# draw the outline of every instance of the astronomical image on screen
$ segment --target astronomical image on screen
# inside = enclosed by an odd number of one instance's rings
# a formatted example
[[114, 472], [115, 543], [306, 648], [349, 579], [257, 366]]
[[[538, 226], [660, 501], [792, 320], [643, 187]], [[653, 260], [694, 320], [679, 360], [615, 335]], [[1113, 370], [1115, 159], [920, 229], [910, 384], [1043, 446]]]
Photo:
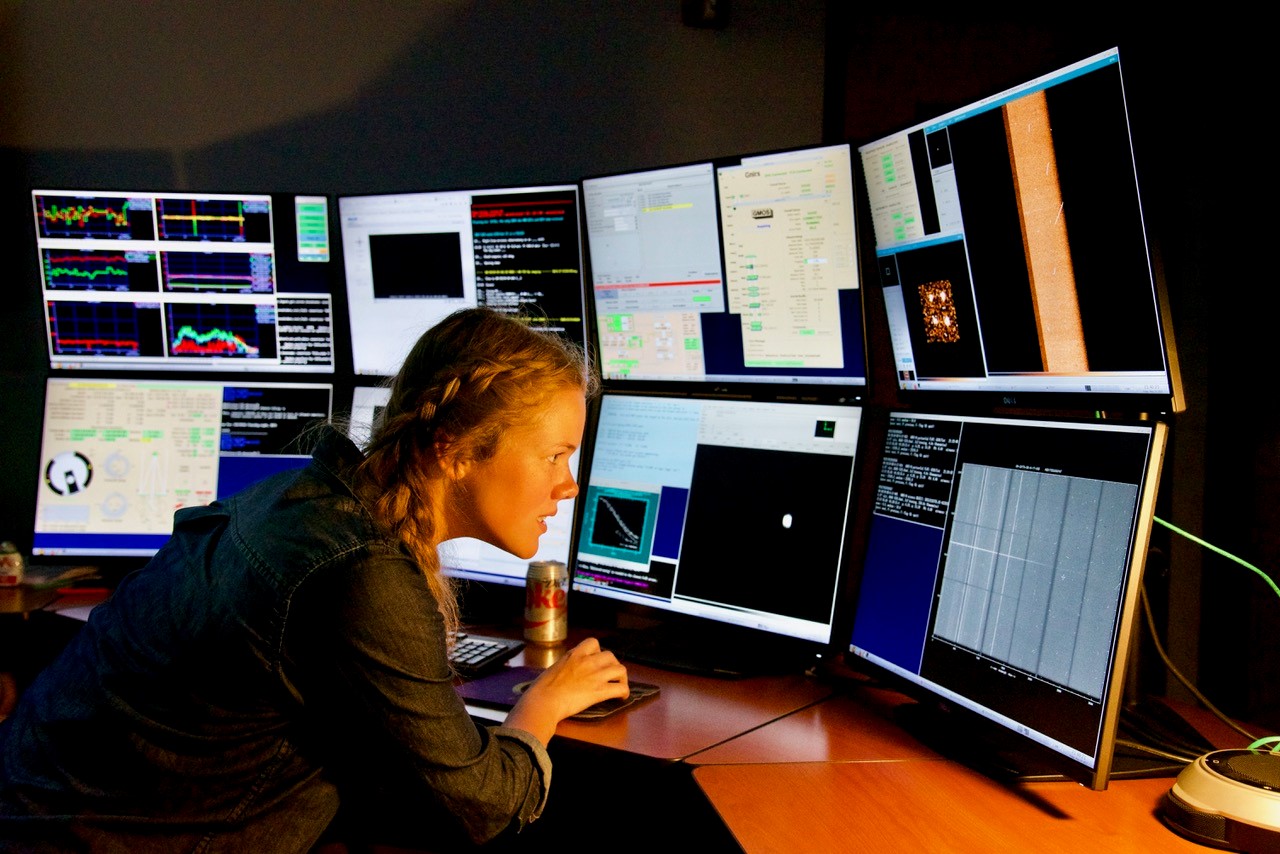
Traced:
[[899, 412], [890, 414], [849, 648], [851, 654], [888, 670], [940, 700], [978, 716], [1066, 759], [1084, 782], [1104, 786], [1110, 766], [1124, 672], [1166, 432], [1161, 422], [1128, 424], [935, 415]]
[[293, 372], [334, 372], [333, 293], [339, 272], [330, 263], [329, 202], [326, 196], [81, 190], [32, 190], [36, 245], [44, 304], [51, 368], [65, 369]]
[[857, 406], [658, 397], [605, 391], [592, 441], [590, 462], [581, 483], [581, 517], [571, 572], [573, 590], [686, 617], [820, 645], [829, 643], [844, 551], [846, 528], [862, 413]]
[[876, 242], [877, 278], [883, 294], [900, 390], [985, 395], [1010, 405], [1074, 401], [1094, 409], [1134, 400], [1145, 411], [1178, 411], [1183, 407], [1174, 347], [1145, 228], [1118, 51], [1113, 49], [859, 148]]
[[673, 383], [790, 383], [865, 386], [866, 373], [850, 146], [836, 144], [585, 178], [582, 183], [590, 267], [590, 293], [595, 311], [602, 374], [608, 381]]
[[424, 331], [455, 310], [478, 305], [526, 318], [532, 327], [564, 335], [580, 346], [585, 346], [578, 197], [576, 184], [502, 189], [480, 189], [351, 196], [339, 196], [338, 203], [346, 273], [354, 368], [356, 374], [391, 376], [398, 370], [410, 347]]
[[[529, 562], [489, 544], [470, 538], [458, 538], [441, 544], [439, 551], [443, 572], [454, 578], [494, 584], [524, 586]], [[362, 449], [366, 446], [375, 423], [381, 418], [390, 394], [388, 387], [359, 385], [354, 388], [348, 434], [354, 443]], [[529, 560], [551, 560], [567, 562], [570, 548], [575, 499], [560, 501], [558, 513], [546, 519], [547, 531], [540, 537], [538, 553]], [[569, 460], [570, 470], [577, 476], [580, 453], [576, 450]]]
[[170, 537], [174, 512], [184, 507], [204, 505], [232, 494], [273, 473], [306, 465], [311, 456], [296, 441], [305, 428], [331, 415], [332, 386], [327, 384], [257, 383], [233, 381], [58, 377], [48, 379], [43, 420], [33, 554], [108, 557], [150, 556]]

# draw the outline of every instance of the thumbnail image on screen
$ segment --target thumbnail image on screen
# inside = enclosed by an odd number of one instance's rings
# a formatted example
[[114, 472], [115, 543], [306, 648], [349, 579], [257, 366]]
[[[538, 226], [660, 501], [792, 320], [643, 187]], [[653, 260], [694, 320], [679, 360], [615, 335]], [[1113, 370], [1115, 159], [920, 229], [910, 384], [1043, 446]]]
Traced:
[[295, 442], [306, 427], [331, 415], [332, 385], [261, 383], [202, 380], [49, 378], [47, 382], [33, 549], [34, 555], [143, 556], [153, 554], [171, 535], [174, 512], [184, 507], [204, 505], [229, 496], [270, 474], [306, 465], [311, 456]]
[[602, 374], [610, 380], [721, 381], [865, 385], [866, 378], [850, 146], [837, 144], [587, 178], [582, 183], [590, 268], [590, 294], [595, 308]]
[[329, 262], [329, 202], [325, 196], [76, 190], [32, 190], [32, 202], [51, 368], [153, 369], [277, 372], [333, 372], [334, 366], [332, 293], [336, 274]]
[[340, 196], [338, 202], [349, 306], [354, 369], [357, 374], [390, 376], [398, 370], [410, 347], [426, 329], [457, 309], [479, 305], [528, 318], [533, 327], [562, 334], [582, 347], [585, 343], [577, 185], [550, 185], [534, 187]]
[[859, 148], [875, 236], [879, 284], [882, 288], [899, 387], [904, 390], [993, 393], [1012, 405], [1045, 395], [1091, 397], [1126, 395], [1142, 401], [1146, 412], [1182, 409], [1176, 359], [1145, 230], [1118, 51], [1113, 49]]
[[951, 704], [974, 713], [1073, 762], [1091, 782], [1106, 783], [1139, 582], [1145, 558], [1166, 431], [1163, 423], [1076, 422], [895, 412], [890, 414], [849, 648], [852, 654], [889, 670]]

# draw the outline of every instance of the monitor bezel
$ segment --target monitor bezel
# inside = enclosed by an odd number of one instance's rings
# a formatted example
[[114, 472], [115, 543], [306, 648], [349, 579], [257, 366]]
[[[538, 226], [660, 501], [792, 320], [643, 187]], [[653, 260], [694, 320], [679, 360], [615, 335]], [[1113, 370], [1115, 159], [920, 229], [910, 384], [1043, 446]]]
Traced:
[[[45, 446], [45, 427], [52, 386], [78, 383], [179, 384], [233, 387], [296, 388], [322, 390], [326, 393], [327, 410], [324, 421], [332, 421], [336, 386], [330, 377], [322, 381], [293, 375], [264, 376], [240, 374], [225, 374], [214, 376], [202, 373], [177, 375], [167, 372], [95, 372], [89, 373], [65, 374], [55, 373], [45, 378], [41, 401], [40, 427], [36, 443], [36, 468], [40, 473], [31, 507], [32, 555], [36, 562], [47, 563], [86, 562], [119, 572], [134, 569], [146, 563], [163, 544], [130, 548], [94, 548], [87, 546], [68, 549], [38, 544], [43, 534], [39, 531], [41, 506], [40, 492], [43, 488], [43, 471], [48, 450]], [[289, 468], [302, 468], [312, 457], [304, 439], [315, 422], [299, 424], [297, 434], [290, 442], [298, 442], [298, 453], [288, 455], [298, 461]], [[136, 535], [166, 539], [173, 533], [171, 524], [166, 532]], [[247, 483], [224, 495], [215, 494], [212, 501], [224, 500], [244, 488]], [[217, 455], [220, 459], [229, 453], [219, 448]], [[223, 427], [221, 415], [217, 426]]]
[[[1064, 65], [1058, 65], [1001, 91], [985, 95], [894, 131], [854, 143], [861, 191], [858, 202], [864, 230], [863, 244], [870, 258], [879, 258], [862, 151], [908, 133], [953, 120], [976, 109], [989, 110], [1016, 92], [1020, 93], [1043, 82], [1074, 75], [1078, 69], [1101, 64], [1115, 64], [1120, 71], [1120, 82], [1138, 210], [1152, 293], [1151, 329], [1158, 335], [1164, 363], [1164, 380], [1168, 391], [1114, 391], [1080, 388], [1089, 382], [1089, 374], [1068, 379], [1075, 387], [1050, 387], [1053, 375], [1046, 372], [1007, 375], [1029, 377], [1032, 381], [999, 383], [999, 377], [976, 380], [967, 388], [963, 378], [938, 378], [950, 387], [914, 387], [900, 375], [891, 352], [888, 373], [899, 402], [913, 408], [979, 412], [1003, 409], [1033, 409], [1102, 413], [1131, 418], [1165, 416], [1185, 411], [1186, 403], [1159, 238], [1153, 231], [1149, 204], [1144, 204], [1142, 166], [1129, 87], [1125, 83], [1119, 47], [1110, 47]], [[875, 289], [882, 326], [888, 321], [879, 274], [874, 272], [865, 286]], [[1030, 385], [1037, 376], [1046, 378], [1045, 387], [1035, 388]], [[1097, 372], [1098, 382], [1106, 382], [1107, 373]], [[863, 264], [868, 270], [878, 270], [878, 263]]]
[[[736, 401], [758, 403], [807, 403], [844, 408], [857, 413], [859, 422], [846, 498], [843, 538], [831, 591], [831, 615], [824, 640], [816, 640], [673, 609], [614, 595], [600, 589], [578, 584], [574, 578], [579, 556], [579, 546], [596, 444], [594, 437], [599, 424], [601, 406], [606, 396], [642, 398], [655, 396], [629, 387], [604, 389], [590, 404], [579, 484], [582, 490], [576, 502], [568, 567], [572, 602], [580, 603], [597, 621], [615, 624], [623, 633], [619, 640], [624, 660], [629, 646], [643, 633], [664, 633], [705, 645], [712, 650], [738, 650], [733, 667], [727, 661], [724, 669], [693, 670], [704, 675], [735, 677], [760, 673], [796, 672], [825, 662], [840, 654], [845, 646], [840, 637], [845, 628], [843, 617], [849, 605], [850, 580], [856, 577], [859, 520], [862, 512], [864, 466], [867, 456], [870, 412], [866, 406], [845, 400], [781, 400], [734, 397]], [[671, 392], [660, 396], [666, 399], [708, 402], [724, 398], [703, 394]], [[738, 667], [744, 655], [758, 657], [748, 667]], [[680, 665], [651, 661], [656, 666], [683, 669]]]
[[858, 377], [807, 378], [778, 376], [772, 378], [762, 374], [718, 375], [711, 377], [658, 377], [634, 379], [603, 376], [602, 384], [607, 389], [643, 394], [672, 395], [702, 395], [785, 401], [790, 400], [827, 403], [863, 403], [870, 399], [872, 370], [867, 326], [866, 269], [863, 256], [865, 240], [862, 231], [863, 212], [859, 203], [859, 182], [861, 177], [856, 160], [856, 148], [847, 140], [832, 141], [761, 150], [594, 173], [579, 179], [584, 250], [584, 297], [589, 317], [593, 356], [599, 362], [599, 332], [586, 204], [586, 186], [589, 181], [619, 178], [705, 166], [709, 167], [716, 201], [716, 227], [722, 287], [726, 287], [726, 258], [720, 207], [719, 169], [726, 167], [741, 166], [744, 160], [795, 155], [830, 148], [846, 148], [850, 159], [850, 187], [852, 195], [854, 262], [857, 281], [856, 296], [858, 347], [862, 361], [862, 375]]
[[[863, 578], [848, 590], [848, 618], [841, 628], [849, 633], [841, 651], [846, 665], [894, 688], [916, 702], [908, 711], [924, 710], [925, 727], [954, 724], [954, 732], [963, 734], [965, 742], [942, 745], [938, 749], [999, 779], [1024, 782], [1067, 778], [1099, 792], [1106, 789], [1115, 772], [1118, 731], [1127, 688], [1126, 674], [1136, 651], [1139, 605], [1161, 474], [1168, 443], [1169, 427], [1163, 420], [1091, 419], [1043, 414], [1012, 416], [966, 413], [939, 409], [921, 410], [897, 408], [886, 413], [885, 424], [898, 415], [968, 421], [1025, 423], [1082, 428], [1111, 424], [1146, 431], [1150, 442], [1135, 506], [1134, 531], [1123, 576], [1124, 589], [1117, 603], [1115, 635], [1098, 722], [1098, 746], [1092, 767], [1015, 728], [1024, 722], [1001, 723], [999, 713], [986, 707], [974, 708], [960, 701], [950, 691], [918, 674], [907, 674], [857, 653], [853, 640]], [[879, 483], [881, 460], [877, 459], [874, 473], [868, 472], [871, 490]], [[1015, 767], [1005, 750], [1028, 762], [1025, 768]], [[946, 735], [930, 731], [926, 740], [940, 742]], [[862, 560], [871, 541], [870, 520]], [[929, 610], [930, 625], [936, 617], [936, 602]], [[949, 499], [947, 513], [954, 512]]]
[[[335, 227], [336, 203], [332, 192], [294, 189], [247, 189], [232, 187], [201, 187], [193, 189], [163, 188], [140, 186], [130, 188], [87, 182], [77, 186], [31, 185], [27, 186], [29, 243], [35, 251], [36, 265], [30, 268], [32, 281], [37, 284], [44, 323], [43, 338], [48, 369], [53, 373], [71, 375], [80, 372], [156, 374], [191, 374], [216, 378], [225, 375], [252, 381], [254, 377], [284, 376], [304, 382], [309, 378], [331, 377], [343, 369], [343, 358], [348, 346], [342, 335], [345, 330], [345, 286], [338, 232]], [[46, 304], [48, 291], [39, 261], [42, 239], [35, 223], [36, 196], [80, 195], [163, 198], [269, 197], [273, 204], [271, 245], [276, 256], [281, 252], [275, 208], [277, 201], [288, 200], [296, 204], [300, 198], [324, 199], [326, 207], [327, 260], [315, 263], [324, 265], [327, 291], [284, 291], [285, 295], [325, 296], [329, 304], [329, 334], [330, 358], [328, 364], [289, 365], [281, 363], [279, 354], [269, 363], [239, 358], [182, 359], [166, 354], [160, 357], [55, 357]], [[151, 301], [163, 303], [161, 282]], [[296, 209], [292, 215], [295, 219], [292, 239], [297, 240]], [[154, 236], [150, 242], [159, 243], [162, 239]], [[153, 292], [137, 292], [144, 298]], [[295, 264], [312, 263], [295, 260]]]
[[[388, 372], [375, 369], [375, 366], [361, 366], [358, 362], [355, 313], [352, 309], [352, 281], [348, 271], [346, 219], [343, 213], [343, 203], [352, 200], [369, 200], [438, 195], [496, 195], [518, 193], [533, 193], [562, 190], [574, 192], [576, 209], [573, 224], [577, 231], [578, 245], [578, 292], [583, 337], [566, 336], [589, 353], [593, 345], [590, 312], [586, 292], [586, 252], [582, 213], [581, 183], [576, 180], [501, 185], [493, 184], [435, 187], [422, 187], [402, 190], [367, 192], [341, 192], [334, 195], [337, 242], [342, 251], [342, 290], [347, 308], [345, 319], [351, 374], [357, 384], [371, 384], [382, 378], [393, 376], [400, 369], [398, 364]], [[478, 305], [474, 298], [469, 301], [462, 301], [433, 320], [424, 323], [419, 331], [424, 331], [454, 310]]]

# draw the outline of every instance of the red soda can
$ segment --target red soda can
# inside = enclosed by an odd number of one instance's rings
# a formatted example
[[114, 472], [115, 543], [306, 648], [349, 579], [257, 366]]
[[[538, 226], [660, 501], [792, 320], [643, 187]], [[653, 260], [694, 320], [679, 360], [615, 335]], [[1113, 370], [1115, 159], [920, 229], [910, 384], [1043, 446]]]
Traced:
[[526, 600], [524, 616], [524, 636], [526, 641], [537, 644], [556, 644], [566, 640], [568, 623], [567, 614], [568, 582], [567, 568], [563, 562], [546, 560], [529, 562], [526, 579]]

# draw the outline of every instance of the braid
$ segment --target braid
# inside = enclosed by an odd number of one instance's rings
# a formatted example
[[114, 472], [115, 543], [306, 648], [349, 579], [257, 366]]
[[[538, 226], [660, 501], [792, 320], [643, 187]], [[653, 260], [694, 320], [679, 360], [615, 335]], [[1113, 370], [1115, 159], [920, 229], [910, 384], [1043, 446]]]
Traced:
[[521, 321], [486, 309], [466, 309], [450, 316], [421, 336], [391, 384], [390, 400], [366, 447], [366, 457], [355, 473], [363, 493], [375, 495], [371, 509], [381, 526], [403, 543], [418, 564], [437, 600], [450, 636], [460, 624], [456, 592], [450, 579], [441, 572], [436, 551], [440, 534], [435, 529], [438, 508], [431, 507], [432, 487], [442, 479], [441, 452], [446, 450], [464, 459], [483, 461], [494, 455], [504, 431], [528, 418], [528, 413], [557, 390], [571, 386], [591, 395], [598, 384], [581, 351], [557, 336], [533, 331]]

